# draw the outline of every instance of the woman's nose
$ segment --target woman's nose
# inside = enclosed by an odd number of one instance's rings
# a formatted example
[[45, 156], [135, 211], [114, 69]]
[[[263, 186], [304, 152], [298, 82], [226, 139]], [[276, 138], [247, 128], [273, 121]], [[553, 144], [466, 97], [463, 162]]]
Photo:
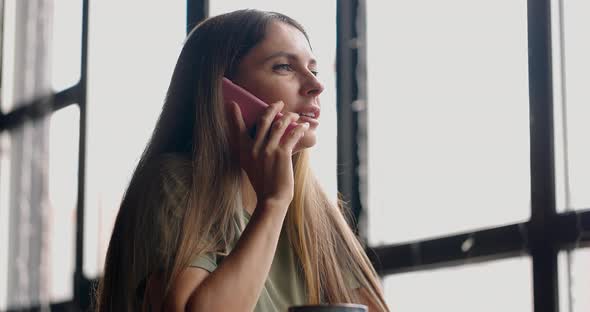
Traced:
[[324, 86], [322, 82], [314, 75], [312, 74], [307, 77], [302, 89], [303, 93], [303, 95], [309, 96], [310, 95], [317, 96], [323, 92], [324, 88]]

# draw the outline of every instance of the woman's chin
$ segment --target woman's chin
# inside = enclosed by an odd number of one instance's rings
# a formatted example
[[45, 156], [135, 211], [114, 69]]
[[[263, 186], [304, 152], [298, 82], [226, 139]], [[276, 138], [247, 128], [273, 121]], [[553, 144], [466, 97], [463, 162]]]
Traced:
[[305, 149], [315, 146], [317, 138], [316, 137], [315, 131], [308, 131], [310, 130], [306, 131], [304, 136], [298, 142], [295, 146], [293, 150], [293, 154], [295, 154]]

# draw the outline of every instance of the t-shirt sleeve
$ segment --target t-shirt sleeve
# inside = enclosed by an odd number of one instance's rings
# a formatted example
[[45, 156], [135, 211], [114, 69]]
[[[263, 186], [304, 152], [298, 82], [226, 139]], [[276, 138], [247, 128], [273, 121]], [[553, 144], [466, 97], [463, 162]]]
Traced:
[[207, 253], [198, 256], [193, 259], [190, 263], [190, 267], [197, 267], [206, 270], [211, 273], [212, 272], [217, 268], [217, 257], [215, 253]]

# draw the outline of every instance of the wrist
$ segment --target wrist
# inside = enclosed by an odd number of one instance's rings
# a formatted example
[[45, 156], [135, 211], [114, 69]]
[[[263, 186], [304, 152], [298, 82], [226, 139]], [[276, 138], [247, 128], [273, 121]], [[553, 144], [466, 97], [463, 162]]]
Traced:
[[287, 202], [273, 198], [259, 198], [257, 201], [257, 206], [255, 212], [258, 211], [261, 213], [268, 214], [268, 213], [280, 215], [284, 216], [288, 210], [289, 204]]

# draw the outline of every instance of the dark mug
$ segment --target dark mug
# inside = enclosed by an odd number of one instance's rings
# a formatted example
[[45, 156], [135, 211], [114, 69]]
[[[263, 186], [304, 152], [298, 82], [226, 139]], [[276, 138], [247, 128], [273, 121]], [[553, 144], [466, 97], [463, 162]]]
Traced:
[[319, 305], [309, 305], [293, 306], [288, 309], [288, 312], [368, 312], [367, 306], [359, 304], [323, 304]]

